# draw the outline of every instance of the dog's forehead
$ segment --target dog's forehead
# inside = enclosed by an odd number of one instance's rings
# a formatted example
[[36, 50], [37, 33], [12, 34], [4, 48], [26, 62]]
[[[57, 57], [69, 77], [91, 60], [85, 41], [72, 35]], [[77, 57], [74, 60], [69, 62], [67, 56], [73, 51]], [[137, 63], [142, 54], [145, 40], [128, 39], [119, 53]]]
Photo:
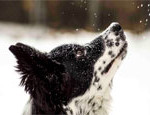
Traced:
[[59, 46], [51, 51], [50, 54], [55, 55], [56, 57], [56, 55], [68, 53], [73, 52], [79, 50], [83, 50], [84, 48], [85, 47], [77, 44], [65, 44], [60, 46]]

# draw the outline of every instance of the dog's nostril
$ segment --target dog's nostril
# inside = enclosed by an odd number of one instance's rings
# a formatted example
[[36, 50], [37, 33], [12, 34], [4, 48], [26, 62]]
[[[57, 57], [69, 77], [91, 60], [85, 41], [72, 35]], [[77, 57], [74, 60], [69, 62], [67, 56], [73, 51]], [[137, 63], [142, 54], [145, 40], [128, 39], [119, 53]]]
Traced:
[[116, 31], [120, 31], [122, 29], [120, 25], [118, 24], [116, 24], [112, 27], [114, 32]]

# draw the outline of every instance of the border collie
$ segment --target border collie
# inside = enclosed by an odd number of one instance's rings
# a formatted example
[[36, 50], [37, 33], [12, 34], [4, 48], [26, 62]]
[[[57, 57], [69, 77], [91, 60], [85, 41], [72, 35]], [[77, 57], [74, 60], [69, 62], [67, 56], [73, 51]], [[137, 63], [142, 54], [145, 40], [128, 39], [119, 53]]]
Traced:
[[108, 115], [109, 107], [111, 98], [110, 93], [113, 78], [119, 66], [126, 55], [127, 51], [127, 45], [126, 38], [123, 31], [122, 27], [116, 22], [114, 22], [103, 32], [95, 39], [89, 43], [84, 45], [74, 44], [67, 44], [59, 46], [52, 50], [48, 53], [43, 53], [27, 45], [20, 43], [15, 44], [17, 45], [11, 45], [9, 49], [13, 53], [17, 60], [17, 71], [22, 75], [20, 84], [25, 87], [25, 91], [30, 94], [30, 99], [27, 104], [23, 115], [86, 115]]

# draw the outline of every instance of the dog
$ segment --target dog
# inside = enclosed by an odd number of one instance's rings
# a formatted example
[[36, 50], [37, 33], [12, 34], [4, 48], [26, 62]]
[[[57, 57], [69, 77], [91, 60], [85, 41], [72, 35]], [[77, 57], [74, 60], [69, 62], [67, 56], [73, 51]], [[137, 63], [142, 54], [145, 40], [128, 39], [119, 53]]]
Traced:
[[119, 23], [113, 22], [110, 26], [91, 42], [84, 45], [74, 44], [66, 44], [59, 46], [52, 50], [48, 53], [43, 53], [27, 45], [20, 43], [18, 43], [9, 47], [9, 50], [13, 53], [17, 60], [17, 71], [22, 75], [20, 84], [25, 87], [25, 91], [30, 94], [30, 99], [27, 104], [23, 115], [55, 115], [59, 114], [60, 115], [108, 115], [110, 103], [111, 99], [110, 92], [112, 85], [113, 78], [119, 66], [127, 53], [127, 44], [126, 37], [122, 28]]

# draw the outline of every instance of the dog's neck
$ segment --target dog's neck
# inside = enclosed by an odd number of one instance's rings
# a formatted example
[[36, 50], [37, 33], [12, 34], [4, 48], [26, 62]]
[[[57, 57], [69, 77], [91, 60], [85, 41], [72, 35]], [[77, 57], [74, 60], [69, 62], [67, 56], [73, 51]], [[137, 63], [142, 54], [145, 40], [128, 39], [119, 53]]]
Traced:
[[[107, 76], [99, 76], [97, 72], [98, 78], [99, 79], [101, 79], [96, 83], [102, 86], [100, 87], [96, 87], [99, 85], [95, 85], [95, 77], [93, 77], [90, 88], [82, 95], [77, 97], [73, 99], [65, 106], [63, 106], [64, 111], [66, 111], [67, 115], [87, 115], [85, 114], [94, 115], [108, 115], [110, 102], [111, 98], [110, 93], [112, 81], [114, 74], [117, 69], [120, 62], [121, 62], [120, 58], [119, 60], [115, 60], [115, 61], [113, 65], [112, 69], [109, 71]], [[34, 105], [32, 100], [28, 103], [28, 107], [30, 103], [30, 108], [27, 109], [29, 110], [25, 110], [29, 113], [33, 113], [31, 111]], [[94, 71], [97, 71], [97, 70], [98, 67], [95, 64]], [[31, 115], [29, 114], [23, 114], [26, 115]], [[97, 61], [97, 63], [101, 62], [99, 61]]]
[[[97, 69], [100, 67], [97, 65], [102, 65], [101, 62], [103, 62], [101, 57], [101, 59], [99, 61], [98, 59], [94, 67], [94, 73], [90, 88], [84, 93], [84, 95], [79, 96], [75, 98], [65, 107], [63, 108], [66, 108], [67, 112], [68, 115], [87, 115], [85, 114], [94, 115], [108, 115], [109, 108], [109, 104], [111, 99], [110, 93], [112, 82], [112, 80], [116, 71], [117, 71], [119, 64], [120, 66], [121, 60], [120, 58], [115, 60], [114, 63], [108, 73], [101, 75], [101, 71]], [[104, 58], [106, 58], [105, 56]], [[95, 79], [96, 77], [96, 81]]]
[[[83, 115], [87, 114], [92, 115], [108, 115], [111, 99], [110, 93], [111, 89], [111, 87], [109, 86], [103, 96], [95, 95], [91, 95], [90, 98], [88, 94], [88, 96], [80, 97], [82, 98], [78, 97], [79, 98], [73, 101], [72, 102], [69, 106], [64, 106], [64, 110], [66, 111], [67, 115], [72, 115], [76, 114]], [[27, 103], [24, 109], [25, 110], [23, 114], [24, 115], [32, 115], [32, 111], [35, 106], [34, 104], [33, 106], [33, 101], [31, 98]]]
[[73, 100], [72, 101], [68, 106], [64, 107], [66, 109], [67, 115], [77, 115], [75, 114], [80, 115], [108, 115], [111, 98], [110, 93], [111, 88], [109, 86], [106, 91], [103, 95], [103, 96], [98, 95], [98, 92], [96, 95], [92, 95], [88, 94], [84, 96], [81, 96]]

